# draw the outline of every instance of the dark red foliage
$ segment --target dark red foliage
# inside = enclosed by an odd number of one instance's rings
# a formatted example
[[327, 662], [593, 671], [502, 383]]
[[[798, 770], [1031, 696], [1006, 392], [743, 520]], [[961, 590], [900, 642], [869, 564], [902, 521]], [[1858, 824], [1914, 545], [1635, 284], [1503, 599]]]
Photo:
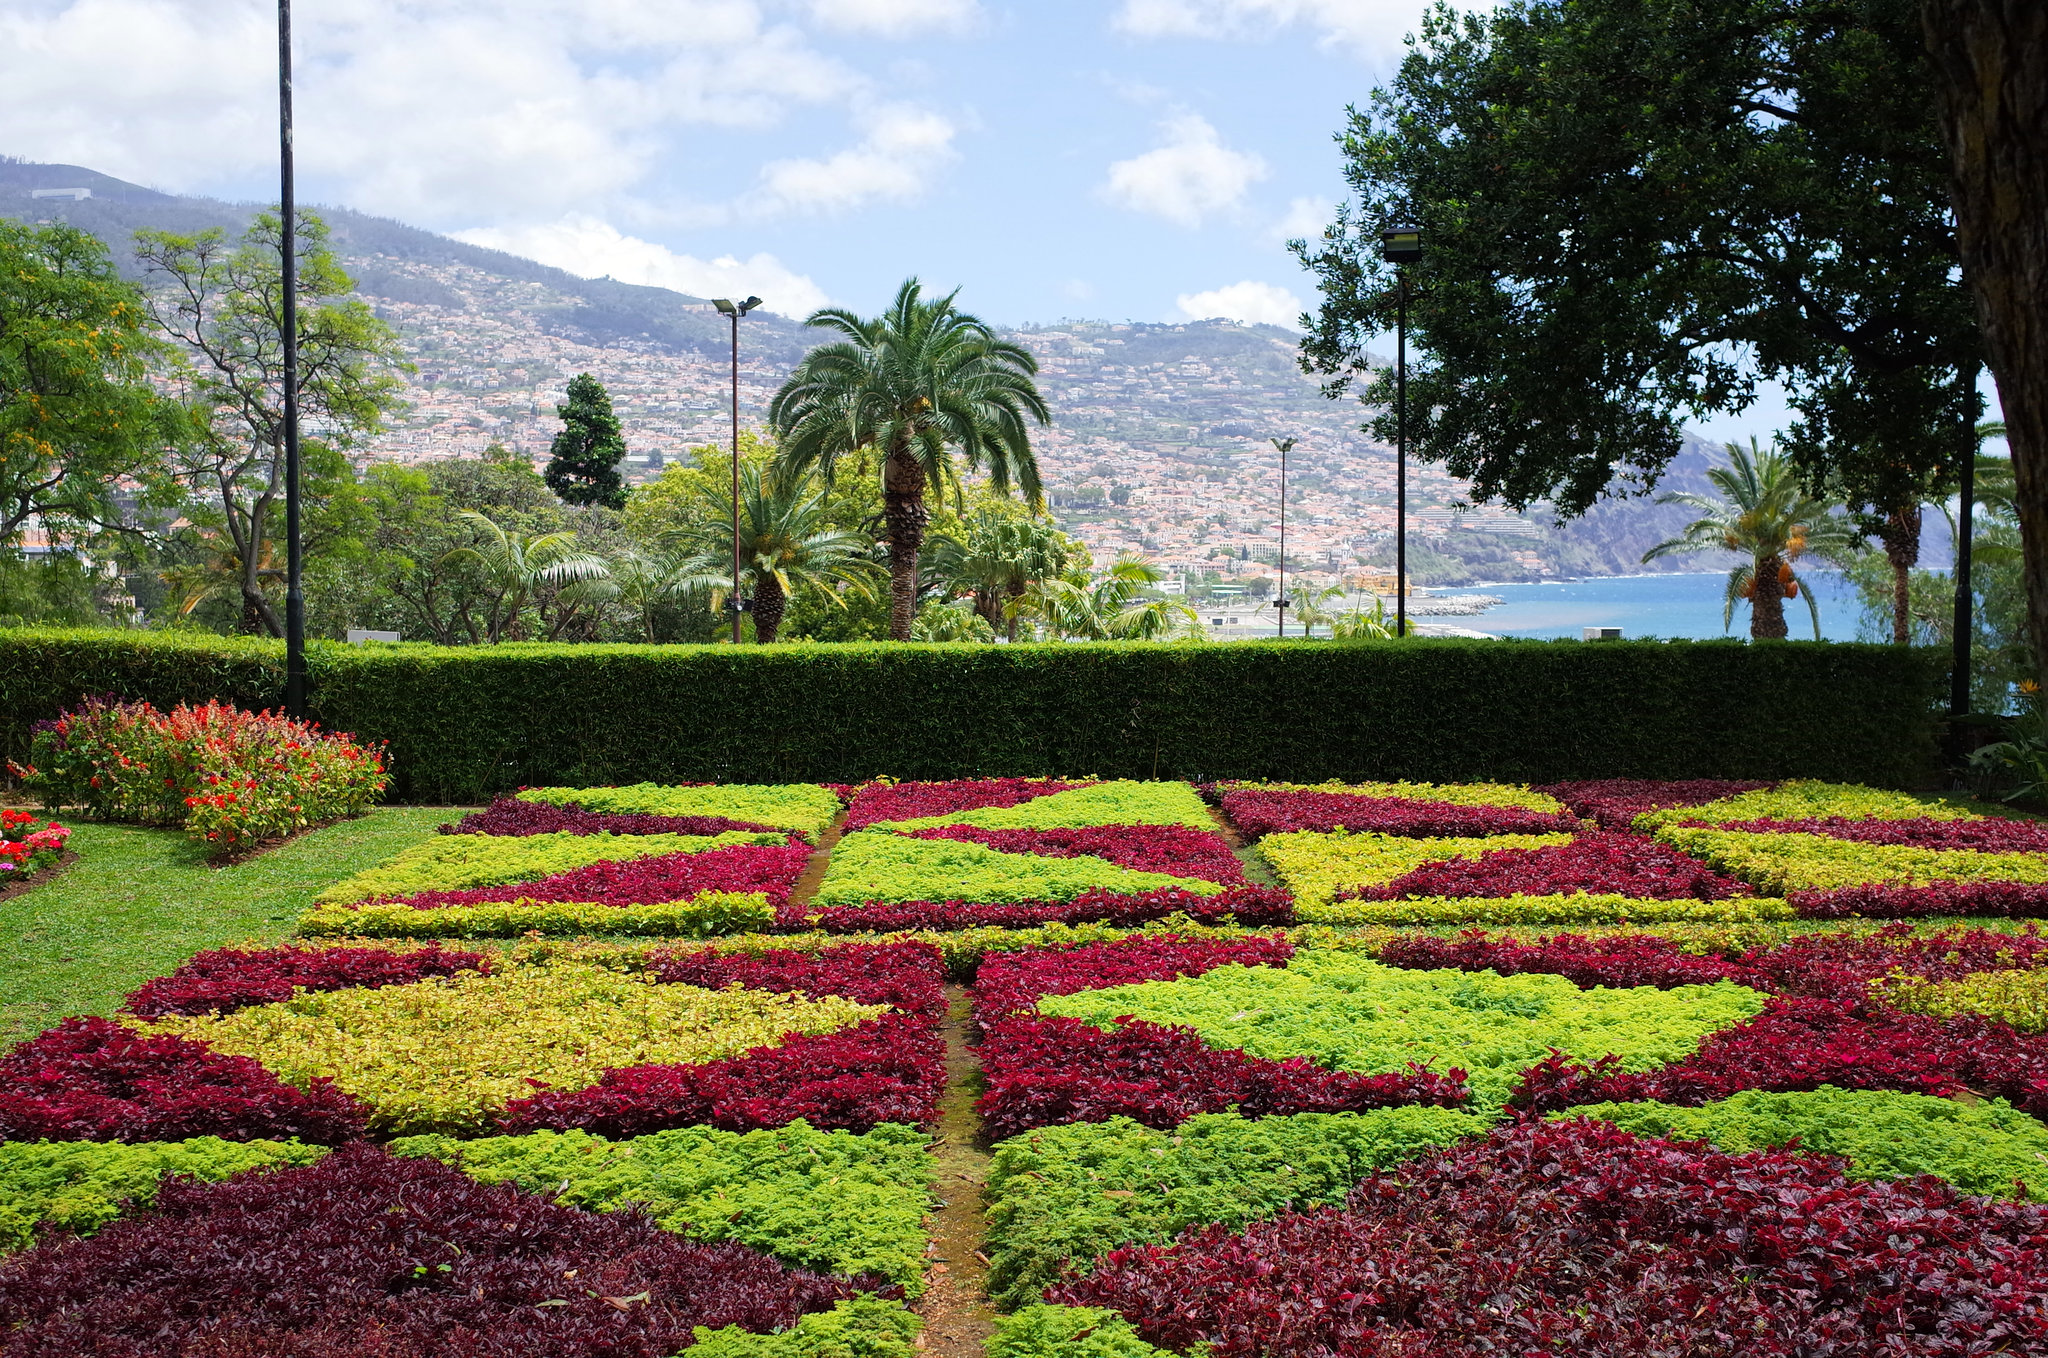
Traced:
[[867, 1004], [889, 1004], [934, 1022], [943, 1018], [947, 1010], [944, 957], [929, 943], [911, 941], [887, 944], [844, 944], [809, 954], [789, 949], [752, 953], [702, 948], [653, 953], [648, 967], [659, 981], [720, 990], [733, 985], [780, 994], [798, 992], [814, 998], [833, 994]]
[[509, 797], [496, 800], [486, 809], [466, 815], [459, 823], [439, 826], [441, 834], [477, 834], [519, 837], [547, 833], [648, 835], [657, 834], [714, 835], [731, 831], [775, 833], [774, 827], [717, 816], [669, 816], [635, 813], [596, 813], [575, 804], [557, 805]]
[[1774, 782], [1701, 779], [1683, 780], [1604, 779], [1561, 782], [1534, 788], [1563, 802], [1575, 815], [1596, 821], [1605, 830], [1629, 830], [1637, 814], [1654, 809], [1695, 805], [1774, 786]]
[[444, 950], [436, 945], [410, 951], [358, 947], [326, 948], [286, 946], [259, 950], [225, 948], [198, 953], [171, 975], [150, 981], [127, 998], [125, 1010], [142, 1018], [231, 1012], [244, 1006], [288, 1000], [296, 990], [321, 991], [409, 984], [431, 977], [450, 976], [465, 970], [489, 972], [489, 960], [484, 954]]
[[1510, 833], [1548, 833], [1577, 830], [1577, 823], [1569, 814], [1540, 812], [1521, 807], [1481, 806], [1303, 790], [1237, 789], [1223, 793], [1219, 802], [1232, 822], [1248, 840], [1282, 832], [1347, 830], [1413, 837], [1456, 836], [1476, 837]]
[[545, 1091], [508, 1105], [502, 1120], [507, 1130], [580, 1129], [611, 1137], [629, 1137], [699, 1123], [735, 1131], [781, 1126], [803, 1117], [815, 1127], [863, 1132], [882, 1122], [929, 1124], [936, 1119], [936, 1102], [945, 1082], [944, 1045], [933, 1022], [904, 1014], [892, 1014], [829, 1034], [791, 1037], [778, 1047], [757, 1048], [742, 1056], [692, 1065], [647, 1065], [608, 1070], [598, 1084], [576, 1091]]
[[1178, 826], [1117, 826], [1037, 829], [985, 829], [968, 826], [943, 826], [912, 832], [915, 838], [976, 842], [1004, 852], [1059, 858], [1093, 856], [1131, 870], [1158, 872], [1234, 885], [1244, 883], [1242, 864], [1219, 834]]
[[1538, 849], [1499, 849], [1485, 851], [1476, 858], [1458, 858], [1424, 865], [1389, 882], [1352, 893], [1360, 899], [1393, 900], [1427, 897], [1495, 897], [1586, 893], [1611, 893], [1637, 898], [1718, 900], [1751, 894], [1748, 886], [1714, 872], [1699, 861], [1660, 842], [1636, 835], [1604, 831], [1581, 835], [1571, 843]]
[[988, 953], [982, 960], [975, 979], [975, 1022], [980, 1033], [996, 1021], [1029, 1013], [1041, 998], [1146, 981], [1198, 976], [1225, 964], [1285, 966], [1295, 949], [1283, 934], [1232, 939], [1185, 938], [1169, 934], [1137, 937], [1065, 948], [1030, 948], [1008, 953]]
[[1856, 819], [1829, 817], [1808, 819], [1766, 819], [1718, 824], [1723, 830], [1759, 833], [1800, 833], [1875, 844], [1997, 852], [2048, 852], [2048, 822], [1997, 818], [1974, 821], [1921, 818], [1899, 819]]
[[2048, 885], [1998, 881], [1938, 882], [1923, 886], [1864, 885], [1830, 890], [1800, 890], [1787, 893], [1787, 900], [1800, 917], [1816, 919], [1903, 919], [1951, 916], [2030, 919], [2048, 918]]
[[986, 808], [1013, 806], [1036, 798], [1091, 785], [1086, 782], [1058, 782], [1018, 778], [870, 784], [858, 788], [853, 796], [843, 827], [847, 834], [877, 823], [920, 818]]
[[636, 1208], [602, 1213], [565, 1206], [508, 1185], [486, 1185], [432, 1159], [401, 1159], [373, 1146], [342, 1148], [312, 1166], [246, 1174], [221, 1184], [167, 1181], [152, 1212], [113, 1223], [89, 1239], [54, 1239], [0, 1265], [0, 1353], [10, 1358], [437, 1358], [664, 1358], [691, 1344], [695, 1325], [777, 1331], [878, 1281], [834, 1279], [790, 1268], [738, 1243], [702, 1244], [660, 1229]]
[[809, 927], [833, 933], [858, 933], [912, 930], [956, 930], [978, 927], [1024, 928], [1049, 923], [1106, 923], [1128, 927], [1182, 913], [1200, 923], [1234, 922], [1257, 928], [1294, 922], [1292, 898], [1282, 890], [1246, 885], [1205, 896], [1174, 888], [1131, 894], [1102, 890], [1087, 892], [1067, 902], [991, 905], [935, 901], [829, 907], [805, 918], [788, 911], [778, 923], [787, 928]]
[[406, 904], [422, 909], [519, 900], [581, 902], [618, 906], [685, 901], [705, 892], [764, 893], [772, 905], [783, 903], [814, 852], [808, 845], [794, 843], [779, 846], [741, 845], [692, 853], [686, 852], [623, 860], [601, 861], [531, 882], [466, 890], [436, 890], [371, 902]]
[[83, 1140], [137, 1142], [216, 1136], [231, 1140], [296, 1138], [331, 1145], [364, 1135], [366, 1109], [322, 1079], [305, 1092], [285, 1084], [251, 1058], [216, 1053], [203, 1044], [168, 1035], [144, 1036], [110, 1019], [72, 1018], [15, 1048], [0, 1061], [0, 1140]]
[[1303, 1056], [1279, 1062], [1207, 1045], [1193, 1029], [1158, 1025], [1127, 1018], [1112, 1032], [1068, 1018], [1010, 1018], [990, 1025], [980, 1051], [986, 1092], [976, 1106], [988, 1136], [996, 1141], [1039, 1126], [1123, 1117], [1168, 1130], [1192, 1115], [1235, 1108], [1252, 1117], [1311, 1112], [1355, 1111], [1409, 1104], [1460, 1106], [1469, 1098], [1462, 1069], [1440, 1075], [1418, 1065], [1399, 1073], [1373, 1075], [1325, 1070]]
[[1510, 938], [1491, 938], [1482, 930], [1470, 930], [1451, 940], [1425, 935], [1398, 937], [1380, 950], [1377, 960], [1392, 966], [1414, 969], [1490, 970], [1502, 975], [1533, 973], [1562, 975], [1583, 988], [1655, 986], [1661, 989], [1733, 979], [1753, 985], [1751, 970], [1720, 958], [1686, 953], [1668, 939], [1645, 934], [1594, 938], [1570, 934], [1541, 938], [1529, 945]]
[[1147, 1341], [1173, 1352], [1205, 1351], [1217, 1358], [1353, 1355], [1398, 1358], [1514, 1358], [1541, 1353], [1607, 1358], [1684, 1358], [1896, 1355], [1900, 1358], [2042, 1352], [2048, 1344], [2048, 1208], [1963, 1196], [1934, 1178], [1852, 1183], [1837, 1162], [1781, 1152], [1727, 1156], [1701, 1145], [1638, 1139], [1601, 1121], [1513, 1126], [1367, 1178], [1342, 1207], [1281, 1214], [1234, 1233], [1221, 1225], [1192, 1229], [1173, 1244], [1117, 1249], [1088, 1277], [1054, 1285], [1049, 1301], [1119, 1310]]
[[1737, 964], [1750, 975], [1745, 983], [1788, 994], [1860, 1005], [1869, 994], [1869, 982], [1896, 972], [1937, 980], [1953, 980], [1981, 971], [2048, 967], [2048, 938], [2030, 924], [2023, 933], [2009, 934], [1985, 929], [1951, 930], [1916, 938], [1910, 925], [1894, 924], [1861, 938], [1832, 932], [1802, 935], [1777, 946], [1744, 954]]

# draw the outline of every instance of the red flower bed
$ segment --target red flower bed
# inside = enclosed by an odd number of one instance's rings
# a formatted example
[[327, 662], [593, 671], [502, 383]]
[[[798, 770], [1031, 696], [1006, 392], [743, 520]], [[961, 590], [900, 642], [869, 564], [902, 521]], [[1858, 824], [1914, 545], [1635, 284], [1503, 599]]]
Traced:
[[698, 1064], [649, 1065], [608, 1070], [597, 1084], [577, 1091], [544, 1091], [509, 1104], [502, 1118], [506, 1130], [580, 1129], [618, 1139], [699, 1123], [739, 1132], [781, 1126], [802, 1117], [818, 1128], [866, 1131], [883, 1122], [929, 1124], [936, 1119], [936, 1102], [945, 1082], [944, 1044], [931, 1020], [895, 1013], [829, 1034], [793, 1036], [779, 1047], [756, 1049], [742, 1056]]
[[621, 861], [602, 861], [531, 882], [466, 890], [438, 890], [362, 903], [404, 903], [420, 910], [514, 900], [578, 902], [623, 906], [688, 900], [704, 892], [764, 893], [772, 904], [784, 903], [813, 852], [808, 845], [796, 843], [778, 846], [740, 845], [694, 853], [674, 853]]
[[2048, 821], [1993, 819], [1966, 821], [1925, 818], [1867, 820], [1827, 817], [1803, 819], [1762, 819], [1718, 825], [1721, 830], [1757, 833], [1801, 833], [1867, 843], [1931, 848], [1999, 852], [2048, 852]]
[[1108, 923], [1126, 928], [1181, 913], [1201, 923], [1233, 922], [1257, 928], [1294, 922], [1292, 898], [1282, 890], [1248, 885], [1205, 896], [1174, 888], [1128, 894], [1102, 890], [1087, 892], [1067, 902], [1001, 905], [971, 904], [957, 901], [874, 904], [830, 907], [806, 917], [787, 911], [778, 924], [788, 928], [813, 928], [832, 933], [887, 932], [909, 930], [956, 930], [979, 927], [1025, 928], [1048, 923]]
[[1869, 982], [1898, 971], [1933, 980], [1952, 980], [1980, 971], [2021, 969], [2048, 966], [2048, 938], [2030, 925], [2025, 933], [2011, 934], [1982, 929], [1952, 930], [1917, 938], [1909, 925], [1896, 923], [1861, 938], [1831, 933], [1803, 935], [1778, 946], [1746, 953], [1737, 963], [1752, 977], [1743, 982], [1790, 995], [1829, 999], [1853, 1005], [1866, 1002]]
[[1906, 919], [1949, 916], [2031, 919], [2048, 918], [2048, 885], [1997, 881], [1939, 882], [1923, 886], [1862, 885], [1830, 890], [1797, 890], [1787, 893], [1786, 899], [1800, 917], [1816, 919]]
[[127, 998], [125, 1011], [147, 1019], [172, 1014], [226, 1013], [246, 1006], [288, 1000], [296, 989], [319, 991], [410, 984], [434, 976], [450, 976], [464, 970], [489, 971], [489, 959], [482, 953], [445, 951], [436, 945], [407, 952], [375, 948], [313, 948], [288, 946], [257, 950], [225, 948], [198, 953], [170, 975], [150, 981]]
[[250, 1174], [216, 1185], [167, 1180], [149, 1214], [113, 1223], [89, 1239], [52, 1240], [0, 1264], [0, 1353], [10, 1358], [164, 1358], [168, 1355], [322, 1358], [664, 1358], [690, 1345], [696, 1325], [774, 1332], [879, 1282], [830, 1278], [784, 1266], [745, 1245], [696, 1243], [656, 1227], [641, 1211], [589, 1212], [505, 1185], [485, 1185], [435, 1160], [397, 1158], [378, 1148], [355, 1145], [310, 1166]]
[[1396, 900], [1421, 897], [1499, 897], [1584, 892], [1617, 894], [1637, 898], [1718, 900], [1752, 894], [1746, 885], [1721, 875], [1675, 848], [1641, 836], [1605, 831], [1583, 835], [1568, 844], [1536, 849], [1495, 849], [1471, 859], [1462, 858], [1427, 864], [1389, 882], [1343, 895], [1370, 900]]
[[331, 1144], [362, 1137], [365, 1127], [363, 1106], [322, 1080], [305, 1092], [283, 1083], [253, 1059], [216, 1053], [204, 1045], [173, 1036], [143, 1036], [110, 1019], [72, 1018], [0, 1057], [0, 1140], [82, 1140], [136, 1142], [215, 1136], [230, 1140], [297, 1138]]
[[1341, 1208], [1283, 1213], [1237, 1232], [1218, 1225], [1190, 1230], [1173, 1245], [1130, 1246], [1111, 1253], [1091, 1277], [1057, 1283], [1047, 1299], [1067, 1305], [1112, 1307], [1130, 1319], [1143, 1339], [1176, 1353], [1204, 1349], [1216, 1358], [1346, 1354], [1444, 1358], [1567, 1353], [1602, 1358], [1736, 1354], [1766, 1358], [1833, 1354], [1917, 1356], [2039, 1352], [2048, 1342], [2048, 1208], [1963, 1196], [1933, 1178], [1853, 1183], [1835, 1162], [1784, 1152], [1728, 1156], [1699, 1145], [1640, 1140], [1606, 1123], [1580, 1122], [1513, 1127], [1368, 1177]]
[[1774, 782], [1702, 779], [1678, 780], [1604, 779], [1560, 782], [1534, 788], [1563, 802], [1575, 815], [1596, 821], [1604, 830], [1629, 830], [1636, 816], [1651, 809], [1696, 805], [1774, 786]]
[[1242, 865], [1225, 841], [1215, 833], [1178, 826], [1117, 826], [1077, 828], [1033, 829], [986, 829], [969, 826], [942, 826], [912, 832], [912, 837], [974, 842], [1005, 852], [1060, 858], [1093, 856], [1131, 870], [1157, 872], [1233, 885], [1244, 884]]
[[1377, 959], [1387, 965], [1420, 970], [1453, 969], [1468, 971], [1490, 970], [1502, 975], [1533, 973], [1562, 975], [1583, 988], [1653, 986], [1661, 989], [1733, 979], [1754, 985], [1753, 971], [1720, 958], [1686, 953], [1668, 939], [1640, 934], [1601, 939], [1569, 934], [1543, 938], [1530, 945], [1508, 938], [1490, 938], [1483, 930], [1471, 930], [1452, 940], [1423, 935], [1400, 936], [1380, 950]]
[[865, 784], [854, 792], [843, 828], [847, 834], [877, 823], [920, 818], [985, 808], [1014, 806], [1036, 798], [1091, 785], [1086, 782], [1058, 782], [1018, 778]]
[[1548, 833], [1578, 829], [1570, 814], [1541, 812], [1519, 807], [1481, 806], [1314, 791], [1239, 789], [1222, 793], [1219, 805], [1248, 840], [1282, 832], [1349, 830], [1411, 837], [1478, 836], [1513, 833]]
[[932, 1021], [943, 1019], [947, 1009], [944, 956], [929, 943], [913, 941], [889, 944], [845, 944], [808, 954], [788, 948], [753, 954], [705, 948], [651, 954], [648, 967], [659, 981], [720, 990], [732, 985], [779, 994], [797, 992], [815, 998], [833, 994], [867, 1004], [888, 1004]]
[[775, 833], [774, 827], [717, 816], [668, 816], [639, 813], [593, 813], [576, 804], [558, 805], [509, 797], [499, 799], [484, 810], [467, 814], [459, 823], [439, 826], [441, 834], [478, 834], [519, 837], [548, 833], [596, 834], [603, 833], [639, 835], [656, 834], [714, 835], [734, 831]]
[[1409, 1104], [1461, 1105], [1469, 1098], [1462, 1069], [1440, 1075], [1418, 1065], [1399, 1073], [1372, 1075], [1326, 1070], [1302, 1056], [1280, 1062], [1207, 1046], [1193, 1029], [1129, 1020], [1110, 1033], [1071, 1018], [1011, 1018], [991, 1024], [980, 1051], [986, 1092], [977, 1105], [988, 1136], [995, 1141], [1044, 1125], [1104, 1120], [1119, 1115], [1166, 1130], [1194, 1115], [1236, 1107], [1253, 1117], [1309, 1112], [1356, 1111]]
[[1226, 964], [1283, 966], [1294, 954], [1293, 944], [1283, 935], [1229, 939], [1185, 938], [1171, 934], [1135, 937], [1068, 948], [1034, 948], [986, 955], [975, 976], [975, 1023], [980, 1033], [999, 1020], [1030, 1014], [1040, 998], [1145, 981], [1197, 976]]

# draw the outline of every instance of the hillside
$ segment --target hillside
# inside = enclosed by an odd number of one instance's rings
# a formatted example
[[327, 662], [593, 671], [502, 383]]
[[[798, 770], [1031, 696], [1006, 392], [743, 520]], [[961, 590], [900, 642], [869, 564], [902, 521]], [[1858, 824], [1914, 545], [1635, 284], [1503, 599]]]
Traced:
[[[1056, 423], [1038, 442], [1056, 517], [1104, 559], [1122, 549], [1142, 552], [1169, 568], [1255, 574], [1277, 549], [1278, 458], [1267, 439], [1289, 436], [1289, 568], [1338, 575], [1361, 565], [1392, 568], [1394, 455], [1359, 432], [1359, 407], [1325, 399], [1295, 362], [1294, 336], [1279, 328], [1228, 323], [1120, 324], [1086, 321], [1027, 327], [1013, 334], [1037, 353]], [[364, 459], [420, 460], [472, 453], [495, 441], [541, 458], [558, 426], [552, 410], [570, 376], [588, 370], [608, 386], [628, 435], [631, 479], [643, 479], [689, 447], [728, 436], [729, 323], [700, 298], [565, 271], [344, 208], [320, 208], [361, 296], [400, 331], [417, 371], [407, 384], [408, 411], [359, 452]], [[1637, 500], [1608, 503], [1563, 529], [1489, 508], [1459, 509], [1462, 486], [1433, 467], [1410, 466], [1411, 566], [1420, 582], [1454, 584], [1638, 571], [1641, 552], [1685, 522], [1687, 511]], [[79, 167], [0, 162], [0, 216], [67, 221], [101, 236], [124, 261], [137, 228], [239, 230], [252, 207], [153, 191]], [[741, 420], [752, 425], [811, 335], [793, 319], [759, 311], [741, 323]], [[1710, 450], [1690, 440], [1666, 486], [1702, 488]], [[32, 197], [35, 189], [89, 189], [79, 201]]]

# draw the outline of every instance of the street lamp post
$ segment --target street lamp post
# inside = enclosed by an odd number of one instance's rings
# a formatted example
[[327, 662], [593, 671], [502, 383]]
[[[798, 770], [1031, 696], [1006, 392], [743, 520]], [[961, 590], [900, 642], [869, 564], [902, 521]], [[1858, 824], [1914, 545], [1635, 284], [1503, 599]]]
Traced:
[[282, 357], [285, 526], [287, 555], [285, 617], [286, 662], [285, 709], [288, 716], [299, 721], [307, 716], [300, 488], [301, 478], [298, 398], [297, 287], [290, 0], [278, 0], [278, 23], [282, 332]]
[[1406, 609], [1407, 579], [1405, 541], [1406, 519], [1406, 448], [1405, 339], [1408, 292], [1406, 265], [1420, 259], [1422, 252], [1420, 227], [1403, 225], [1389, 228], [1382, 232], [1382, 259], [1396, 266], [1397, 288], [1397, 353], [1396, 376], [1397, 462], [1396, 636], [1406, 636]]
[[732, 474], [731, 478], [732, 590], [728, 606], [732, 619], [732, 642], [736, 645], [741, 641], [741, 615], [748, 610], [748, 603], [740, 595], [741, 554], [739, 524], [739, 407], [738, 338], [740, 318], [762, 303], [762, 298], [751, 296], [738, 303], [722, 298], [714, 300], [714, 307], [731, 321], [731, 410]]
[[1270, 442], [1278, 450], [1280, 458], [1279, 576], [1279, 584], [1276, 606], [1278, 625], [1277, 635], [1284, 639], [1285, 610], [1290, 604], [1285, 585], [1285, 520], [1286, 498], [1286, 464], [1287, 454], [1295, 444], [1295, 439], [1270, 438]]
[[1951, 694], [1950, 709], [1953, 736], [1959, 756], [1963, 751], [1961, 719], [1971, 711], [1970, 676], [1973, 620], [1972, 569], [1973, 505], [1975, 494], [1975, 466], [1979, 444], [1975, 428], [1977, 365], [1972, 361], [1957, 373], [1963, 415], [1959, 479], [1960, 500], [1955, 524]]

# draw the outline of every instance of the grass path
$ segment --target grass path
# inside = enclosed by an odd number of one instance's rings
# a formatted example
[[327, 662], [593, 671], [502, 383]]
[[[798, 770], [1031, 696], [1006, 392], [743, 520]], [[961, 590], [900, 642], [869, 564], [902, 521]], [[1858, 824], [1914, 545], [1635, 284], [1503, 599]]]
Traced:
[[125, 995], [150, 978], [168, 973], [198, 950], [244, 939], [282, 940], [319, 889], [427, 837], [451, 814], [446, 808], [390, 807], [323, 828], [234, 867], [208, 868], [203, 851], [178, 832], [82, 822], [74, 825], [71, 846], [81, 857], [66, 873], [0, 905], [0, 1045], [9, 1045], [73, 1015], [110, 1013]]
[[983, 1251], [987, 1228], [985, 1192], [990, 1156], [980, 1143], [981, 1124], [973, 1107], [981, 1091], [979, 1059], [967, 1040], [971, 998], [964, 986], [948, 985], [949, 1012], [942, 1029], [946, 1045], [947, 1084], [940, 1101], [940, 1117], [934, 1149], [940, 1207], [927, 1220], [932, 1261], [927, 1273], [927, 1290], [917, 1305], [926, 1325], [919, 1348], [933, 1358], [979, 1358], [993, 1329], [994, 1312], [986, 1293], [987, 1258]]

